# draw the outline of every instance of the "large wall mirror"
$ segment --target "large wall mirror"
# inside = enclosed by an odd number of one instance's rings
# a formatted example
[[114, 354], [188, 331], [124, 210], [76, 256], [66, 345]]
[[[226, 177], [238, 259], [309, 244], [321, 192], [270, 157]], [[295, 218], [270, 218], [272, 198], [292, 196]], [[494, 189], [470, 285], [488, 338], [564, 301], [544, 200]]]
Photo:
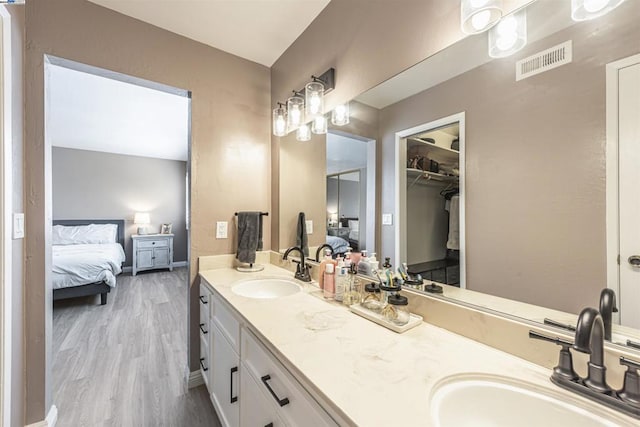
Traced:
[[[640, 257], [640, 239], [638, 193], [640, 186], [640, 46], [640, 1], [627, 0], [608, 14], [592, 20], [576, 22], [571, 19], [571, 1], [538, 0], [526, 6], [527, 46], [510, 56], [497, 59], [489, 57], [487, 34], [468, 37], [357, 97], [353, 103], [363, 106], [378, 123], [370, 136], [379, 143], [377, 171], [379, 209], [375, 210], [379, 229], [378, 258], [390, 257], [397, 263], [416, 264], [458, 260], [458, 271], [451, 271], [451, 279], [442, 278], [442, 270], [430, 278], [444, 286], [444, 297], [542, 323], [546, 319], [572, 327], [582, 307], [598, 307], [601, 291], [606, 287], [615, 290], [619, 312], [614, 317], [613, 343], [640, 342]], [[464, 125], [449, 140], [438, 141], [423, 127], [457, 115], [463, 118]], [[447, 191], [459, 194], [459, 249], [448, 248], [451, 214]], [[450, 150], [441, 160], [420, 151], [419, 144], [433, 144]], [[326, 168], [315, 180], [325, 202]], [[443, 175], [427, 184], [414, 183], [416, 176], [424, 180], [428, 172]], [[541, 58], [517, 69], [518, 62], [538, 54]], [[558, 62], [556, 67], [531, 71], [544, 62]], [[415, 156], [423, 157], [421, 165], [409, 163]], [[435, 128], [451, 134], [456, 130]], [[306, 153], [304, 159], [318, 154]]]

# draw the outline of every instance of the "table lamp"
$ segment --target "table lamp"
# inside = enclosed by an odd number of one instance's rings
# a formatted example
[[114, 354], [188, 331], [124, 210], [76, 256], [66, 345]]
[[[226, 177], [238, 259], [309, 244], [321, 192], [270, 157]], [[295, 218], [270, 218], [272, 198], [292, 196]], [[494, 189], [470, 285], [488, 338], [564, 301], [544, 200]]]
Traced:
[[134, 224], [139, 225], [137, 232], [139, 235], [143, 235], [148, 234], [147, 229], [146, 225], [150, 224], [150, 217], [149, 213], [136, 212], [134, 218]]

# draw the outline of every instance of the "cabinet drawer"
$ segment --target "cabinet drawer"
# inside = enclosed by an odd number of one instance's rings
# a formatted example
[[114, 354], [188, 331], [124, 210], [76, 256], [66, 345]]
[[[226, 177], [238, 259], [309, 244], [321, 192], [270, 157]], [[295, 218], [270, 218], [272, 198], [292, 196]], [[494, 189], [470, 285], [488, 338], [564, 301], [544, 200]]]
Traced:
[[329, 416], [302, 387], [252, 334], [243, 327], [242, 332], [242, 360], [248, 371], [255, 379], [263, 393], [271, 399], [283, 421], [291, 426], [338, 426]]
[[240, 427], [248, 426], [261, 427], [265, 426], [278, 427], [286, 426], [277, 414], [277, 410], [269, 400], [271, 397], [261, 393], [261, 389], [262, 385], [257, 383], [253, 377], [246, 372], [246, 367], [242, 364], [241, 371], [241, 382], [240, 389], [241, 395], [240, 402], [241, 406], [240, 411]]
[[200, 369], [203, 379], [208, 390], [210, 390], [210, 381], [211, 377], [210, 360], [211, 362], [209, 343], [208, 345], [208, 340], [201, 338], [200, 341]]
[[165, 247], [169, 247], [168, 240], [164, 239], [161, 240], [148, 240], [144, 241], [142, 240], [137, 243], [137, 247], [140, 248], [146, 248]]
[[217, 294], [212, 294], [211, 301], [212, 305], [211, 309], [213, 322], [216, 325], [229, 341], [234, 350], [239, 354], [239, 339], [240, 329], [239, 322], [231, 310], [220, 298]]
[[200, 285], [199, 301], [200, 313], [200, 318], [202, 322], [205, 319], [210, 320], [211, 305], [210, 300], [211, 302], [211, 293], [205, 285], [201, 284]]

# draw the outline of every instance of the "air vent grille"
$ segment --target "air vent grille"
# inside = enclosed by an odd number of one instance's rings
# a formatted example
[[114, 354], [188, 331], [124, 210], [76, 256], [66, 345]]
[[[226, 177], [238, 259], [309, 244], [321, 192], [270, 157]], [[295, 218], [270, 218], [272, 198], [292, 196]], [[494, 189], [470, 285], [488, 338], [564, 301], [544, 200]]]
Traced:
[[558, 67], [566, 64], [572, 62], [572, 41], [570, 40], [563, 43], [516, 62], [516, 82], [524, 79]]

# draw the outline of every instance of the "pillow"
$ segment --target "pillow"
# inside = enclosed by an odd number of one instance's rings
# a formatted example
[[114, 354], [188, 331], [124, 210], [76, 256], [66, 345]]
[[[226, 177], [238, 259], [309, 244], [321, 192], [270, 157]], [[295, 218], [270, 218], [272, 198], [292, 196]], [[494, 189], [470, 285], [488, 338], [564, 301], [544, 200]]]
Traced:
[[349, 238], [349, 229], [340, 227], [341, 228], [333, 228], [333, 227], [328, 229], [328, 234], [331, 236], [336, 236], [346, 240]]
[[52, 239], [52, 245], [58, 245], [89, 244], [105, 244], [117, 242], [117, 224], [88, 224], [90, 225], [72, 226], [57, 225], [53, 226]]
[[348, 221], [349, 229], [349, 239], [354, 240], [358, 240], [359, 238], [359, 220], [350, 220]]

